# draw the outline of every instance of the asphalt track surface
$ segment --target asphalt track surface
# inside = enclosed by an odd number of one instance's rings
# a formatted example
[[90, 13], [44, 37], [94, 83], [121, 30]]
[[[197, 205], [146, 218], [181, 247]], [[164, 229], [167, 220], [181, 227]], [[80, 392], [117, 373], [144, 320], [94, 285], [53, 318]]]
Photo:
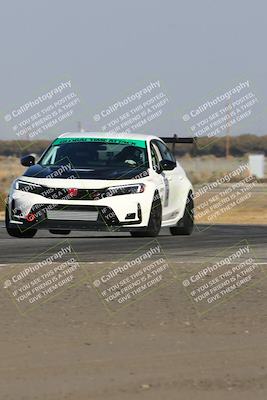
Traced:
[[[80, 260], [86, 262], [94, 262], [117, 261], [126, 255], [132, 253], [137, 248], [151, 241], [151, 238], [133, 238], [127, 233], [110, 232], [106, 233], [94, 232], [73, 232], [69, 235], [55, 235], [51, 234], [47, 231], [38, 231], [37, 235], [32, 239], [17, 239], [8, 236], [2, 222], [0, 232], [0, 243], [1, 247], [0, 260], [0, 264], [27, 262], [31, 257], [36, 256], [42, 259], [42, 253], [57, 243], [66, 239], [70, 241], [74, 249], [79, 255]], [[258, 258], [263, 261], [267, 259], [267, 225], [216, 225], [212, 226], [204, 225], [198, 225], [191, 236], [171, 236], [168, 229], [162, 229], [160, 235], [157, 239], [168, 257], [178, 262], [182, 261], [200, 262], [214, 256], [224, 249], [233, 245], [242, 240], [246, 239], [256, 250]]]
[[[267, 226], [250, 226], [219, 225], [211, 227], [201, 226], [189, 237], [170, 236], [167, 230], [163, 230], [157, 239], [176, 273], [187, 276], [190, 271], [196, 271], [224, 250], [242, 241], [246, 241], [253, 250], [261, 270], [255, 274], [247, 289], [238, 293], [200, 316], [182, 284], [182, 280], [160, 287], [112, 315], [108, 313], [91, 282], [83, 282], [66, 290], [62, 294], [36, 306], [34, 310], [22, 315], [4, 288], [0, 286], [0, 306], [1, 324], [0, 347], [0, 398], [7, 400], [150, 400], [167, 398], [171, 400], [252, 400], [267, 400], [267, 273]], [[7, 276], [21, 271], [33, 255], [42, 261], [44, 252], [59, 242], [67, 238], [87, 270], [95, 274], [149, 242], [151, 238], [142, 239], [132, 238], [126, 233], [103, 234], [91, 232], [75, 232], [68, 236], [56, 236], [40, 231], [34, 239], [13, 239], [0, 229], [0, 272], [1, 284]]]

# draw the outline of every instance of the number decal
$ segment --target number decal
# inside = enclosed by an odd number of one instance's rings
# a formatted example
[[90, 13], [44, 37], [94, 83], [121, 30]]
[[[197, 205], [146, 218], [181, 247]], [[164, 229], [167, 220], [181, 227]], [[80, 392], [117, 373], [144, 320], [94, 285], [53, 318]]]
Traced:
[[169, 181], [166, 177], [165, 174], [163, 177], [165, 189], [164, 207], [167, 207], [169, 203], [169, 192], [170, 190], [169, 185]]

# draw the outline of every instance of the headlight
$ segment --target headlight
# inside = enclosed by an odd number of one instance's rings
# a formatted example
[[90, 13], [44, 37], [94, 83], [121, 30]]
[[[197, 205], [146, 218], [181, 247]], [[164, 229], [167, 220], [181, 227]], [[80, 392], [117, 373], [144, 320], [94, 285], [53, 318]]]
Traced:
[[17, 190], [20, 190], [25, 192], [34, 193], [39, 193], [42, 187], [43, 186], [41, 186], [37, 184], [32, 183], [19, 180], [15, 180], [17, 181], [14, 181], [13, 188]]
[[139, 183], [141, 184], [136, 184], [119, 186], [115, 186], [107, 188], [105, 193], [105, 197], [108, 197], [120, 195], [131, 194], [143, 193], [145, 189], [145, 184]]

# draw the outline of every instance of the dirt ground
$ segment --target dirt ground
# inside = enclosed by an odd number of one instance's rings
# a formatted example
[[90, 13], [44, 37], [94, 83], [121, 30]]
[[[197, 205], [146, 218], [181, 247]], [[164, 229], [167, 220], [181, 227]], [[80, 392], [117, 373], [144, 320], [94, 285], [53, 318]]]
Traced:
[[[85, 282], [75, 288], [70, 288], [62, 294], [23, 316], [18, 311], [8, 296], [1, 289], [1, 373], [0, 398], [7, 400], [26, 400], [149, 399], [170, 399], [219, 400], [232, 399], [236, 400], [267, 399], [267, 354], [266, 350], [267, 328], [266, 310], [267, 302], [267, 280], [260, 280], [253, 286], [200, 317], [181, 285], [174, 282], [168, 286], [157, 290], [114, 315], [108, 313], [97, 296], [94, 289]], [[187, 271], [190, 265], [177, 266], [177, 272]], [[99, 265], [89, 267], [96, 272]], [[7, 272], [6, 267], [1, 268], [2, 275]]]

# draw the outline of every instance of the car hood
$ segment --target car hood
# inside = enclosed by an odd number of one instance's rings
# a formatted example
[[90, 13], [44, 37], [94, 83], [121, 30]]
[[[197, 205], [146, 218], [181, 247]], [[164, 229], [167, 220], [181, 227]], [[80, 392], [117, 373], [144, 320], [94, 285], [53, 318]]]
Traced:
[[133, 179], [137, 177], [140, 173], [145, 172], [145, 168], [124, 168], [112, 169], [108, 168], [88, 169], [74, 169], [67, 166], [52, 166], [44, 167], [39, 164], [30, 167], [24, 172], [23, 176], [28, 177], [43, 178], [60, 179], [77, 178], [75, 179], [110, 180], [116, 180]]
[[125, 184], [143, 182], [145, 177], [147, 181], [151, 179], [149, 176], [140, 178], [138, 178], [138, 172], [136, 168], [132, 170], [127, 169], [123, 171], [122, 169], [116, 170], [100, 169], [102, 170], [93, 170], [70, 169], [62, 170], [62, 167], [45, 167], [45, 168], [38, 164], [37, 164], [28, 168], [23, 175], [19, 178], [28, 182], [41, 184], [50, 187], [67, 188], [72, 187], [88, 189], [92, 188], [96, 189], [103, 188], [114, 185], [121, 185]]

